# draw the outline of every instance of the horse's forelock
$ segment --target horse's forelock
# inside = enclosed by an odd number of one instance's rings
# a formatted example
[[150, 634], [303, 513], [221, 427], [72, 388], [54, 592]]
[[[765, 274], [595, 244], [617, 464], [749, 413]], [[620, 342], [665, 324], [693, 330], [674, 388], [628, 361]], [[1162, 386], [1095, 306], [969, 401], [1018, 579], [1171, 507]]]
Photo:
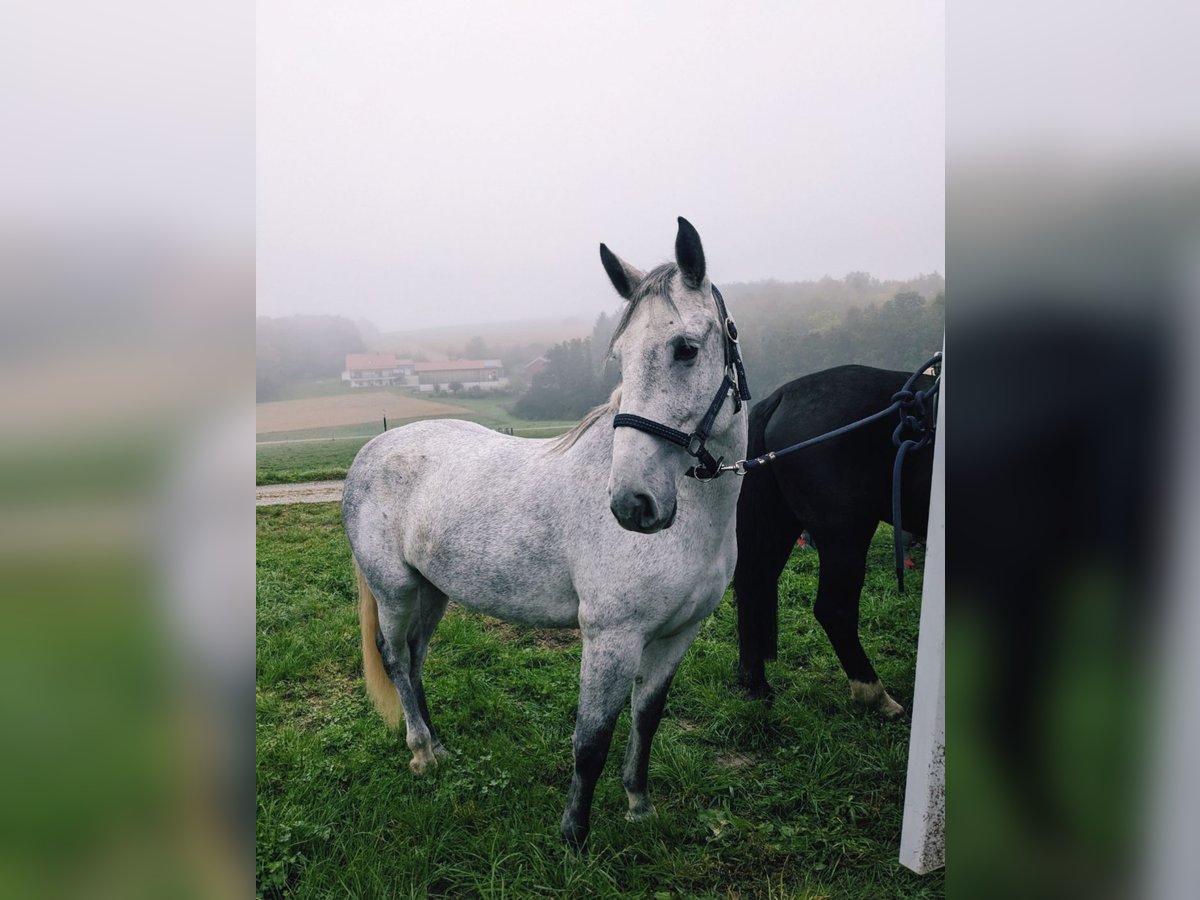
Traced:
[[[627, 302], [610, 341], [609, 353], [617, 340], [628, 327], [634, 313], [647, 298], [661, 297], [674, 311], [678, 311], [671, 294], [672, 281], [679, 271], [676, 263], [665, 263], [650, 271], [636, 287]], [[621, 386], [617, 385], [608, 401], [594, 408], [573, 428], [559, 437], [551, 447], [549, 452], [556, 453], [564, 452], [576, 444], [583, 434], [607, 414], [615, 414], [620, 408]]]
[[675, 310], [675, 305], [670, 292], [673, 279], [679, 270], [675, 263], [665, 263], [655, 268], [638, 284], [626, 305], [610, 341], [609, 352], [627, 328], [634, 313], [644, 299], [650, 297], [662, 297]]

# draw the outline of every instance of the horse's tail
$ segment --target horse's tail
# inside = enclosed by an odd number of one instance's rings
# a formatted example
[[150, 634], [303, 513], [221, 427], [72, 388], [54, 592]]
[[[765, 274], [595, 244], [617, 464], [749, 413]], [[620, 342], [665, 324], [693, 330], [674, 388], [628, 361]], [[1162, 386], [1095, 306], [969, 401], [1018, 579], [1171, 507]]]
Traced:
[[390, 727], [398, 729], [402, 716], [402, 711], [398, 693], [387, 671], [376, 643], [376, 636], [379, 630], [377, 602], [356, 560], [354, 564], [359, 594], [359, 610], [362, 644], [363, 670], [368, 693], [377, 711]]
[[[734, 580], [738, 617], [739, 656], [743, 664], [776, 658], [778, 639], [778, 614], [777, 593], [763, 572], [770, 566], [763, 557], [768, 555], [768, 545], [778, 541], [775, 507], [779, 504], [779, 490], [772, 471], [760, 471], [744, 480], [738, 502], [737, 523], [738, 557]], [[751, 409], [749, 417], [748, 458], [766, 453], [765, 431], [770, 418], [782, 401], [784, 391], [778, 391]]]

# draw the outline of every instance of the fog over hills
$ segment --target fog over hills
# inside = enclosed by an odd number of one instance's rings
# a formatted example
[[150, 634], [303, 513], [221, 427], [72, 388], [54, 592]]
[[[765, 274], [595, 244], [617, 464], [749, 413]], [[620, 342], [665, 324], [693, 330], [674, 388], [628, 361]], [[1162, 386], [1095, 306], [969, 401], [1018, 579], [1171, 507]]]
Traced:
[[671, 257], [677, 216], [689, 218], [702, 236], [714, 282], [805, 281], [864, 269], [879, 278], [909, 279], [921, 272], [944, 271], [944, 17], [941, 2], [728, 5], [708, 2], [637, 4], [330, 4], [316, 0], [264, 0], [258, 6], [258, 312], [263, 315], [330, 314], [371, 320], [384, 333], [475, 323], [527, 321], [566, 316], [590, 320], [615, 301], [597, 256], [599, 242], [644, 271]]

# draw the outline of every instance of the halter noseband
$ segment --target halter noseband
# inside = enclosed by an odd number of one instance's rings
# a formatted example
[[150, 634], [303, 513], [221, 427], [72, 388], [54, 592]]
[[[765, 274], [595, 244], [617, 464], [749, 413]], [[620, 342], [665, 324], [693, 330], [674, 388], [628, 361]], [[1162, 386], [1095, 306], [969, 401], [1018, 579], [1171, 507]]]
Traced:
[[725, 471], [721, 465], [723, 458], [715, 459], [705, 446], [716, 418], [727, 396], [733, 396], [735, 414], [741, 410], [742, 403], [751, 399], [739, 347], [736, 324], [729, 315], [720, 291], [712, 285], [712, 293], [717, 306], [724, 334], [723, 347], [725, 360], [724, 377], [707, 411], [696, 430], [689, 434], [637, 415], [621, 413], [614, 417], [613, 428], [631, 427], [668, 441], [684, 448], [687, 453], [698, 460], [700, 465], [689, 468], [685, 474], [701, 481], [713, 480]]

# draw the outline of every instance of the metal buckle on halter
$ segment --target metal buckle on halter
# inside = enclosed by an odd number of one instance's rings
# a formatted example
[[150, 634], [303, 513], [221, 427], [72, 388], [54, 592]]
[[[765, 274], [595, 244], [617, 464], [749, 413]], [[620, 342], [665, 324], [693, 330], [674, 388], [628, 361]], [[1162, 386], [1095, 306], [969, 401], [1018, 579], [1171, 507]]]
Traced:
[[735, 322], [730, 316], [726, 316], [724, 324], [725, 333], [728, 339], [736, 345], [738, 342], [738, 330]]
[[726, 373], [729, 383], [727, 396], [732, 396], [739, 405], [741, 400], [740, 395], [740, 386], [736, 369], [731, 362], [726, 368]]
[[687, 453], [691, 456], [698, 457], [700, 453], [704, 448], [705, 438], [698, 433], [693, 433], [688, 437], [688, 441], [685, 448]]
[[700, 466], [694, 467], [692, 471], [692, 476], [697, 482], [706, 483], [714, 480], [731, 467], [722, 465], [723, 456], [716, 461], [716, 465], [712, 474], [706, 477], [700, 475]]

